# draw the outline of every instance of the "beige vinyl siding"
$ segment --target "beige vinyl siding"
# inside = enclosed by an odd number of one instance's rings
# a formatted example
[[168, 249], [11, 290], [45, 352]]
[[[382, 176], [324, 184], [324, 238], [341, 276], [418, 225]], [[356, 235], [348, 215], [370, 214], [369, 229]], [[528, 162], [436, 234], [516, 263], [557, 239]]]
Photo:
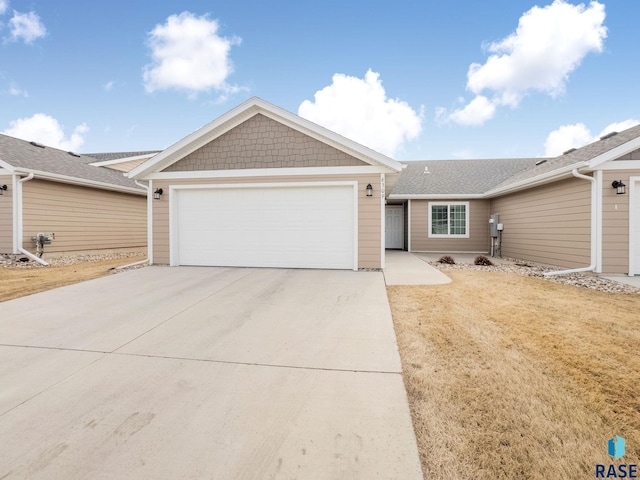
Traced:
[[0, 253], [13, 253], [13, 201], [12, 178], [11, 176], [0, 176], [0, 185], [7, 185], [7, 189], [0, 198]]
[[[622, 273], [627, 274], [629, 270], [629, 197], [630, 177], [640, 175], [640, 171], [618, 171], [603, 171], [602, 214], [602, 272], [607, 273]], [[623, 195], [618, 195], [611, 185], [614, 180], [622, 180], [627, 186], [627, 193]]]
[[164, 172], [269, 168], [343, 166], [362, 166], [366, 164], [360, 160], [263, 115], [258, 114], [251, 118], [165, 169]]
[[146, 246], [146, 196], [128, 194], [36, 179], [23, 183], [23, 248], [32, 251], [36, 250], [31, 238], [38, 233], [55, 233], [55, 240], [49, 245], [45, 246], [45, 253], [124, 248], [137, 248]]
[[502, 237], [502, 256], [528, 260], [535, 262], [569, 268], [586, 267], [591, 263], [591, 185], [589, 181], [572, 178], [493, 199], [490, 206], [491, 214], [499, 214], [504, 230]]
[[[198, 179], [178, 180], [153, 180], [153, 189], [161, 188], [165, 191], [160, 200], [153, 200], [153, 263], [158, 264], [170, 264], [169, 209], [170, 185], [195, 185], [199, 184], [210, 185], [216, 184], [253, 183], [315, 182], [346, 181], [358, 181], [358, 268], [381, 268], [381, 217], [382, 199], [380, 195], [381, 183], [379, 174], [369, 174], [367, 175], [353, 175], [347, 176], [337, 175], [266, 177]], [[370, 182], [374, 188], [374, 197], [366, 197], [366, 186]]]
[[437, 202], [444, 202], [452, 204], [465, 202], [469, 202], [469, 238], [429, 238], [430, 229], [429, 220], [429, 200], [411, 200], [410, 205], [411, 211], [410, 215], [411, 221], [411, 250], [417, 252], [478, 252], [487, 253], [489, 248], [489, 200], [437, 200]]

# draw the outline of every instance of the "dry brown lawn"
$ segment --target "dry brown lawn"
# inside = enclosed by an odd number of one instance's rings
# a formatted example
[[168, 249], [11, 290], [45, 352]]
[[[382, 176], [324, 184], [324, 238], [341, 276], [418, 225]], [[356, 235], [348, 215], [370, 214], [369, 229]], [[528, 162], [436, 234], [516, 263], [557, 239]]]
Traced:
[[143, 260], [144, 256], [88, 262], [66, 266], [56, 266], [31, 268], [13, 267], [0, 267], [0, 302], [84, 281], [97, 278], [106, 275], [114, 268]]
[[403, 286], [387, 287], [425, 479], [550, 479], [595, 478], [595, 463], [610, 464], [612, 459], [607, 454], [607, 440], [616, 434], [626, 438], [627, 452], [620, 462], [637, 463], [640, 448], [640, 295], [603, 293], [514, 274], [471, 271], [449, 271], [452, 284], [437, 286]]

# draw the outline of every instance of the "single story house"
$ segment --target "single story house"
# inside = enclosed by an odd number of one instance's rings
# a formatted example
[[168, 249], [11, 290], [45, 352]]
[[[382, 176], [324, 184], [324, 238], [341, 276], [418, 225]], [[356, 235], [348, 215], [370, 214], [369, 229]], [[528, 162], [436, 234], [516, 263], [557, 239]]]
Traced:
[[46, 253], [146, 247], [147, 192], [145, 187], [124, 176], [121, 170], [91, 165], [99, 160], [95, 158], [64, 151], [0, 134], [0, 253], [33, 254], [36, 250], [36, 244], [32, 239], [40, 234], [53, 234], [53, 241], [44, 247]]
[[128, 177], [149, 182], [148, 239], [150, 261], [156, 264], [359, 269], [384, 267], [385, 249], [395, 248], [418, 252], [489, 252], [494, 247], [501, 255], [569, 268], [588, 268], [598, 272], [640, 274], [640, 126], [607, 136], [594, 143], [553, 158], [398, 162], [260, 99], [254, 97], [132, 169]]

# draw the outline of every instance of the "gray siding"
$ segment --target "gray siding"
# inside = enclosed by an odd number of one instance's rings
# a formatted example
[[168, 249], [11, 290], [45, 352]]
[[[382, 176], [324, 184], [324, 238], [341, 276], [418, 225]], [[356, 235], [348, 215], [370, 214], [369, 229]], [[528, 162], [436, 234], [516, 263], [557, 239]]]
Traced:
[[264, 168], [313, 167], [334, 166], [363, 166], [365, 163], [345, 153], [260, 114], [258, 114], [217, 138], [213, 141], [166, 168], [165, 172], [247, 169]]
[[46, 253], [125, 248], [137, 248], [146, 246], [146, 197], [61, 183], [40, 180], [36, 179], [23, 183], [23, 248], [30, 251], [36, 251], [31, 237], [40, 232], [55, 234], [55, 240], [44, 248]]
[[614, 180], [621, 180], [626, 184], [628, 189], [631, 184], [629, 177], [640, 175], [639, 171], [619, 171], [603, 171], [602, 214], [602, 272], [607, 273], [622, 273], [627, 274], [629, 270], [629, 217], [630, 213], [629, 204], [630, 197], [628, 192], [624, 195], [618, 195], [611, 185]]
[[569, 179], [492, 199], [490, 207], [491, 214], [499, 214], [504, 227], [502, 239], [502, 256], [528, 260], [535, 262], [569, 268], [589, 266], [591, 260], [590, 255], [591, 184], [585, 180]]
[[[487, 253], [489, 248], [489, 200], [446, 200], [446, 203], [469, 202], [469, 238], [429, 238], [429, 200], [411, 200], [410, 204], [411, 208], [411, 250], [417, 252], [476, 252]], [[440, 202], [445, 200], [432, 200]]]

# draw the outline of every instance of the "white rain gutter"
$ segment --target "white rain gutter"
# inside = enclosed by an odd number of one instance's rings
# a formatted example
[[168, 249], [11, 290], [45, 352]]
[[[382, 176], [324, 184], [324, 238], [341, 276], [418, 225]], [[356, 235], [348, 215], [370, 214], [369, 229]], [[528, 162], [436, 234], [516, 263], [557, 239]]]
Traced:
[[589, 181], [591, 182], [591, 264], [587, 267], [556, 271], [544, 273], [544, 276], [551, 276], [567, 274], [593, 271], [596, 269], [597, 259], [597, 223], [598, 218], [597, 207], [597, 183], [596, 178], [580, 174], [577, 169], [572, 169], [572, 175], [577, 178]]
[[34, 178], [34, 173], [32, 172], [25, 177], [17, 181], [18, 188], [14, 199], [16, 207], [16, 216], [18, 219], [18, 225], [17, 232], [15, 232], [14, 243], [14, 249], [40, 264], [44, 266], [49, 266], [49, 263], [48, 263], [25, 249], [21, 246], [23, 235], [23, 220], [22, 209], [23, 205], [22, 185], [26, 182]]
[[[147, 254], [147, 259], [122, 266], [114, 268], [117, 270], [124, 269], [130, 267], [139, 265], [150, 262], [149, 249], [151, 248], [151, 244], [148, 239]], [[147, 191], [147, 197], [148, 209], [150, 208], [151, 201], [150, 199], [151, 197], [149, 193], [150, 191], [150, 185], [145, 185], [141, 183], [137, 180], [135, 180], [134, 183]], [[148, 223], [148, 232], [151, 227]], [[148, 211], [148, 222], [149, 218], [150, 212]], [[148, 237], [149, 239], [149, 232]]]

